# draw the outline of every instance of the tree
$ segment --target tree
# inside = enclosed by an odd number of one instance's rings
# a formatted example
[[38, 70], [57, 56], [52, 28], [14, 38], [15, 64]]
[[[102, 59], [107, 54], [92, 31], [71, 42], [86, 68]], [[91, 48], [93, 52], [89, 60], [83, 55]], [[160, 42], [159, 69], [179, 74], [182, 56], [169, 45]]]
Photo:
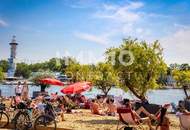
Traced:
[[185, 63], [180, 65], [180, 70], [190, 70], [190, 67], [188, 63]]
[[51, 70], [49, 71], [56, 72], [60, 71], [61, 64], [60, 63], [60, 59], [56, 58], [53, 58], [51, 59], [47, 62], [48, 66], [48, 68]]
[[64, 57], [62, 58], [53, 58], [47, 61], [40, 63], [30, 64], [29, 67], [32, 72], [46, 71], [59, 72], [65, 73], [65, 71], [66, 67], [70, 64], [76, 63], [75, 59], [74, 59], [70, 57]]
[[0, 80], [1, 82], [4, 78], [4, 74], [2, 70], [4, 69], [0, 68]]
[[0, 67], [1, 67], [3, 72], [7, 72], [9, 67], [8, 61], [6, 60], [1, 60], [0, 63]]
[[118, 79], [116, 71], [115, 72], [111, 64], [107, 63], [99, 63], [96, 67], [92, 76], [93, 77], [92, 80], [93, 84], [104, 93], [105, 96], [107, 96], [109, 91], [110, 91], [113, 86], [117, 85], [118, 81]]
[[176, 63], [172, 64], [170, 64], [169, 67], [171, 70], [178, 69], [180, 68], [180, 65]]
[[43, 66], [42, 65], [44, 64], [40, 63], [36, 63], [34, 64], [30, 64], [29, 67], [32, 72], [37, 72], [41, 70], [42, 70]]
[[42, 87], [41, 88], [41, 92], [45, 92], [45, 90], [48, 86], [49, 88], [49, 85], [41, 83], [40, 80], [46, 78], [55, 78], [54, 75], [49, 72], [40, 72], [36, 73], [36, 74], [32, 76], [30, 80], [38, 86]]
[[174, 78], [177, 84], [177, 86], [181, 86], [185, 85], [190, 84], [190, 70], [178, 70], [176, 69], [172, 71], [172, 75]]
[[[107, 57], [107, 61], [110, 63], [114, 63], [114, 68], [118, 71], [120, 80], [120, 87], [126, 91], [130, 90], [136, 97], [141, 99], [145, 98], [146, 93], [149, 89], [153, 89], [158, 87], [157, 80], [159, 77], [161, 73], [165, 73], [167, 68], [166, 64], [164, 62], [162, 54], [163, 49], [160, 46], [159, 42], [157, 41], [156, 41], [151, 44], [149, 44], [144, 41], [139, 42], [139, 41], [128, 38], [129, 39], [124, 39], [122, 44], [120, 47], [116, 48], [109, 48], [106, 52]], [[121, 55], [124, 54], [126, 55]]]
[[65, 71], [67, 76], [70, 78], [72, 78], [72, 82], [75, 82], [73, 83], [80, 81], [80, 75], [79, 70], [80, 72], [81, 67], [79, 63], [71, 63], [73, 64], [69, 64], [66, 69]]
[[15, 71], [15, 76], [20, 77], [27, 78], [25, 79], [29, 78], [29, 77], [31, 73], [30, 69], [28, 64], [24, 63], [17, 63], [16, 72]]
[[79, 81], [88, 81], [92, 80], [93, 71], [92, 70], [92, 66], [90, 65], [80, 65], [79, 72], [78, 70], [79, 76], [78, 74], [79, 79], [78, 77]]

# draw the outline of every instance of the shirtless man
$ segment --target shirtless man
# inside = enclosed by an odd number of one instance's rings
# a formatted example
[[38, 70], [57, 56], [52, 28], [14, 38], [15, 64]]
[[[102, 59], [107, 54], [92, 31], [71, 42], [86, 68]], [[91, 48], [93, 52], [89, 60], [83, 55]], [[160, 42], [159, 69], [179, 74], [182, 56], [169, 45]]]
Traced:
[[116, 116], [115, 115], [117, 111], [117, 107], [114, 103], [114, 99], [109, 99], [106, 101], [107, 105], [107, 111], [106, 111], [108, 115], [112, 116]]
[[105, 114], [101, 108], [100, 108], [98, 103], [93, 99], [92, 101], [91, 108], [91, 112], [94, 114], [101, 115], [105, 115]]

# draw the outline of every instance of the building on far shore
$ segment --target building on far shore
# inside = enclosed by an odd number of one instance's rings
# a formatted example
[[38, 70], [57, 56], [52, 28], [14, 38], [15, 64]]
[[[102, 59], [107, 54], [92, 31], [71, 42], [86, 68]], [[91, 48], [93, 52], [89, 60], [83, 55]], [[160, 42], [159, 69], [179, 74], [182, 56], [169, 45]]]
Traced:
[[8, 44], [11, 46], [10, 49], [10, 58], [8, 58], [9, 66], [7, 74], [7, 79], [15, 79], [14, 74], [15, 76], [16, 66], [16, 51], [18, 43], [17, 43], [15, 38], [17, 37], [15, 36], [13, 36], [11, 43]]

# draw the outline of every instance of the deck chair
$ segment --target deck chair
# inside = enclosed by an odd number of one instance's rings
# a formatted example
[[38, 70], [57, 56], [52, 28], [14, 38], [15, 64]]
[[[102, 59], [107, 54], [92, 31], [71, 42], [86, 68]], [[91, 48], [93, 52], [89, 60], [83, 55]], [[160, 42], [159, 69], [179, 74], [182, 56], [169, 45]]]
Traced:
[[[123, 108], [119, 108], [118, 107], [117, 112], [119, 116], [119, 118], [117, 126], [117, 130], [146, 130], [142, 125], [142, 124], [136, 122], [133, 114], [131, 109]], [[124, 113], [126, 118], [127, 116], [127, 120], [124, 120], [123, 117]], [[120, 122], [122, 123], [122, 127], [119, 128]]]
[[184, 115], [180, 115], [179, 117], [181, 130], [190, 130], [190, 115], [188, 115], [182, 114]]

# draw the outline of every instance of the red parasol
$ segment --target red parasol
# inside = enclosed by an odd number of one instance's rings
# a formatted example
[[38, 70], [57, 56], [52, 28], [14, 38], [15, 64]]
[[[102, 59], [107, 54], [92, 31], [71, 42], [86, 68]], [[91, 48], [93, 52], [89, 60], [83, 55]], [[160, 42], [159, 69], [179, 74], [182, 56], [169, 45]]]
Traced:
[[45, 79], [41, 79], [40, 82], [40, 83], [44, 84], [55, 85], [60, 86], [64, 86], [64, 85], [60, 80], [49, 78], [43, 78]]
[[69, 85], [61, 90], [62, 93], [67, 94], [78, 94], [83, 92], [89, 90], [92, 86], [90, 82], [79, 82]]

